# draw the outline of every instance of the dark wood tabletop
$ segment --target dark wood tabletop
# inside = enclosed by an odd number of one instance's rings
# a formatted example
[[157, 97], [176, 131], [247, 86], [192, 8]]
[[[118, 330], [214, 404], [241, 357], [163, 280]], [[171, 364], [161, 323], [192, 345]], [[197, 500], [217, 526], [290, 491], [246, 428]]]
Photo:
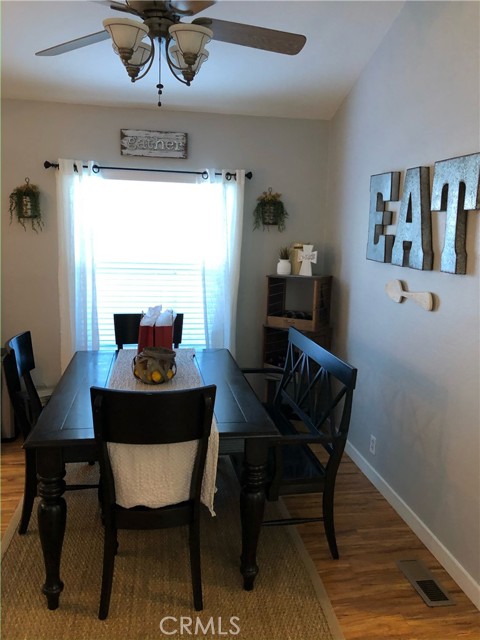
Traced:
[[[77, 461], [92, 461], [98, 458], [94, 436], [90, 394], [90, 386], [106, 387], [115, 361], [116, 352], [80, 351], [75, 354], [56, 387], [52, 396], [24, 445], [26, 449], [35, 450], [38, 483], [37, 490], [40, 501], [38, 508], [38, 523], [45, 567], [45, 582], [42, 587], [49, 610], [58, 608], [63, 585], [60, 575], [62, 550], [67, 518], [67, 509], [63, 494], [65, 490], [65, 463]], [[244, 589], [252, 590], [257, 572], [256, 553], [264, 511], [266, 470], [269, 440], [278, 436], [278, 431], [232, 356], [227, 349], [199, 350], [194, 356], [204, 385], [217, 385], [215, 412], [220, 440], [220, 454], [244, 451], [244, 468], [239, 506], [242, 526], [240, 565]]]
[[[24, 444], [25, 448], [34, 448], [56, 446], [68, 447], [92, 444], [94, 438], [92, 416], [90, 402], [90, 386], [106, 386], [115, 360], [115, 352], [99, 351], [80, 351], [75, 354], [57, 386], [49, 402], [42, 412], [37, 424]], [[277, 429], [266, 413], [237, 364], [227, 349], [198, 350], [195, 357], [204, 385], [215, 384], [217, 388], [215, 411], [220, 439], [240, 439], [256, 437], [265, 437], [278, 435]]]

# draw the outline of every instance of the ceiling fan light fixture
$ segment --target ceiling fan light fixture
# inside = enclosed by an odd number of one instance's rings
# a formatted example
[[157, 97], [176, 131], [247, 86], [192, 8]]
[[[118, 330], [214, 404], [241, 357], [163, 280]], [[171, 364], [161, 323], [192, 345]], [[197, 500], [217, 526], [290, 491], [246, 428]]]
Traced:
[[[173, 76], [180, 82], [189, 86], [209, 55], [205, 47], [214, 38], [220, 41], [283, 54], [295, 55], [301, 51], [306, 41], [305, 36], [251, 25], [203, 17], [196, 18], [190, 23], [179, 22], [184, 17], [192, 17], [215, 3], [219, 0], [125, 0], [121, 2], [113, 0], [97, 0], [102, 4], [110, 4], [110, 9], [133, 15], [141, 21], [124, 18], [109, 18], [103, 21], [104, 30], [85, 36], [36, 52], [37, 56], [54, 56], [87, 46], [111, 38], [114, 51], [120, 58], [133, 83], [143, 78], [150, 72], [158, 50], [158, 96], [162, 94], [161, 50], [164, 49], [166, 61]], [[148, 38], [150, 45], [140, 43], [144, 38]]]
[[114, 49], [121, 58], [125, 64], [130, 60], [142, 41], [148, 34], [148, 29], [143, 23], [129, 19], [121, 18], [111, 18], [103, 21], [103, 25], [105, 29], [109, 34], [113, 41]]

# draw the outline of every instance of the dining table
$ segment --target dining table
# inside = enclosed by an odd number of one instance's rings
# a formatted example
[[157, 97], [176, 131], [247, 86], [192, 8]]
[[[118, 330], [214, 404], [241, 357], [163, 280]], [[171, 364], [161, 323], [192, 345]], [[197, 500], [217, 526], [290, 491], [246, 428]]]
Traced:
[[[38, 525], [45, 570], [45, 581], [41, 589], [46, 598], [48, 609], [57, 610], [64, 585], [60, 576], [63, 540], [68, 526], [66, 502], [64, 498], [66, 463], [98, 461], [98, 451], [94, 436], [90, 392], [91, 386], [108, 387], [120, 352], [100, 351], [76, 351], [61, 377], [49, 401], [24, 444], [24, 448], [35, 451], [37, 469]], [[192, 359], [203, 385], [213, 384], [217, 386], [214, 414], [219, 437], [219, 456], [243, 452], [244, 468], [241, 477], [240, 503], [241, 537], [239, 541], [240, 568], [244, 590], [252, 590], [259, 570], [256, 557], [265, 504], [265, 484], [269, 444], [278, 437], [279, 432], [240, 368], [228, 349], [196, 349]], [[151, 391], [152, 385], [138, 383], [138, 390]], [[168, 391], [168, 383], [161, 386]]]

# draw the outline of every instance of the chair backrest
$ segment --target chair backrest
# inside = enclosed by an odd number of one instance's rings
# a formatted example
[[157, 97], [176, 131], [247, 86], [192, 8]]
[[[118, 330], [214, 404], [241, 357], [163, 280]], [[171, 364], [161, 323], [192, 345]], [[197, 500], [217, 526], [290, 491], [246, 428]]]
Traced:
[[119, 314], [115, 313], [113, 317], [114, 319], [115, 342], [117, 346], [117, 349], [122, 349], [124, 344], [138, 344], [139, 327], [142, 316], [142, 313], [125, 313]]
[[115, 487], [107, 443], [115, 443], [137, 445], [146, 445], [176, 443], [198, 440], [199, 442], [191, 478], [191, 498], [199, 501], [215, 401], [216, 385], [210, 385], [191, 389], [155, 392], [134, 392], [91, 387], [91, 396], [95, 437], [99, 447], [99, 457], [104, 487], [104, 495], [107, 504], [112, 504], [115, 494]]
[[173, 326], [173, 342], [174, 348], [178, 348], [182, 341], [183, 326], [184, 314], [182, 313], [177, 313]]
[[[118, 349], [122, 349], [124, 344], [138, 344], [139, 325], [142, 317], [142, 313], [123, 313], [121, 314], [114, 314], [114, 320], [115, 342]], [[173, 327], [173, 344], [176, 349], [182, 341], [183, 321], [183, 313], [177, 313]]]
[[35, 369], [35, 364], [30, 331], [16, 335], [5, 343], [6, 353], [3, 364], [7, 388], [14, 412], [15, 418], [24, 438], [28, 436], [31, 429], [36, 423], [42, 410], [42, 404], [30, 372]]
[[333, 444], [342, 440], [342, 452], [348, 434], [353, 396], [358, 370], [331, 353], [294, 328], [289, 328], [288, 342], [285, 366], [274, 400], [274, 406], [283, 410], [287, 406], [302, 421], [313, 436], [320, 435], [326, 449], [331, 453]]

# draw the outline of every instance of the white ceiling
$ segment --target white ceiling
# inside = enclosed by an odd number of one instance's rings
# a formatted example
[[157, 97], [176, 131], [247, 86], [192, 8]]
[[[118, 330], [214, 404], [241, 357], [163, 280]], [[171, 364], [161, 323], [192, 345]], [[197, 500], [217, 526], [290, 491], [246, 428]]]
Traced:
[[[175, 80], [164, 63], [162, 82], [165, 86], [162, 99], [163, 109], [313, 119], [330, 119], [383, 39], [404, 3], [393, 1], [333, 1], [219, 0], [216, 4], [196, 16], [204, 16], [303, 34], [307, 37], [306, 45], [297, 56], [289, 56], [213, 41], [208, 46], [211, 56], [189, 88]], [[131, 83], [109, 40], [54, 57], [36, 57], [34, 52], [101, 30], [103, 18], [115, 16], [129, 17], [112, 10], [107, 4], [82, 0], [58, 1], [3, 0], [1, 4], [2, 36], [2, 98], [10, 98], [108, 106], [113, 105], [157, 109], [158, 64], [155, 63], [147, 77], [135, 84]]]

